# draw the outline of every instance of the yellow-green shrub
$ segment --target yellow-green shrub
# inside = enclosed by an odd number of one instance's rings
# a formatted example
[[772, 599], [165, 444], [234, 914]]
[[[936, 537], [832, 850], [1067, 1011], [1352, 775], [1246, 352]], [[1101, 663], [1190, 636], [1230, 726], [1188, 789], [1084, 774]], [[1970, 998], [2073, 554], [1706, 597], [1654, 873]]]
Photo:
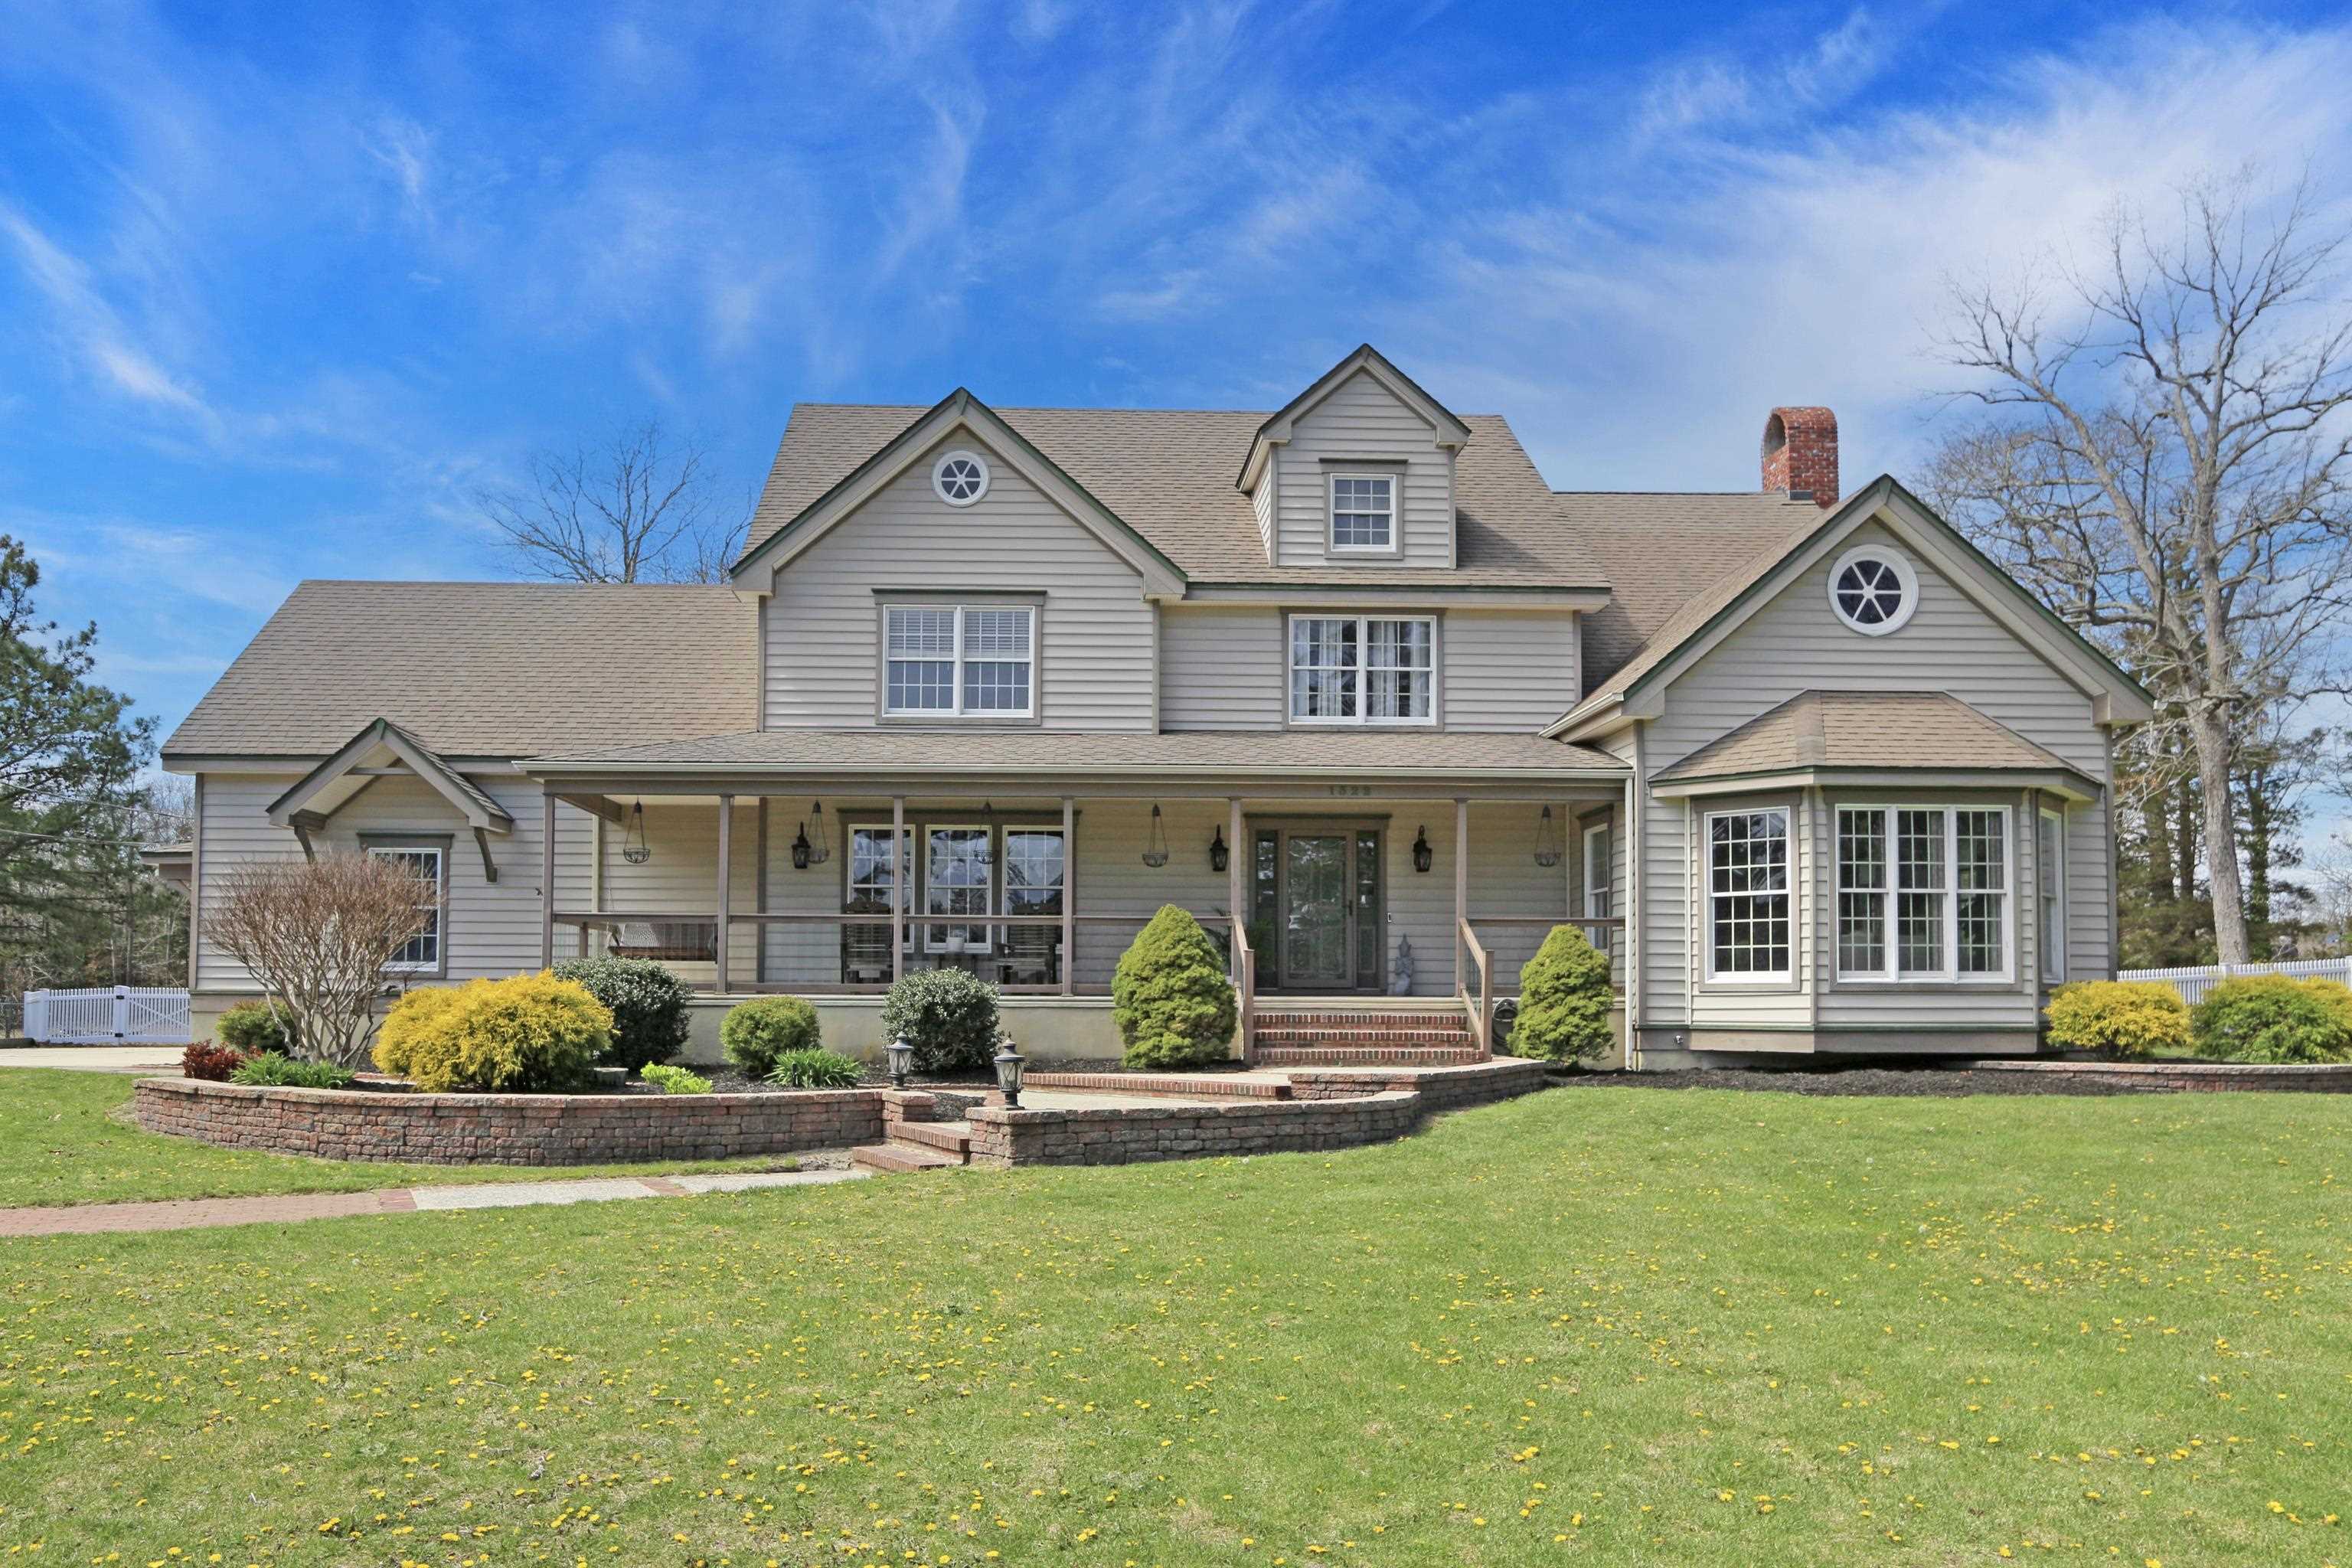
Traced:
[[2140, 1058], [2161, 1052], [2186, 1053], [2191, 1039], [2189, 1011], [2174, 987], [2158, 982], [2081, 982], [2056, 988], [2046, 1009], [2048, 1043], [2059, 1049], [2094, 1052], [2111, 1057]]
[[2192, 1031], [2200, 1052], [2228, 1059], [2268, 1063], [2329, 1063], [2352, 1059], [2352, 991], [2337, 981], [2318, 977], [2301, 979], [2275, 974], [2229, 978], [2212, 987], [2191, 1012]]
[[612, 1045], [613, 1014], [581, 984], [542, 973], [496, 980], [476, 980], [461, 987], [411, 993], [394, 1007], [380, 1034], [374, 1058], [383, 1070], [401, 1072], [423, 1090], [544, 1091], [583, 1086], [596, 1058]]

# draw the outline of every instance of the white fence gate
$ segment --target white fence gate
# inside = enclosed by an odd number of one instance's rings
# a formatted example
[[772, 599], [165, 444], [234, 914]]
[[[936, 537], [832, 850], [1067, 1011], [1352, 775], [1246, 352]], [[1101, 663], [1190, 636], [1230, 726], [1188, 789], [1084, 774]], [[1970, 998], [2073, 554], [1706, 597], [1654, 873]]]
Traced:
[[34, 1042], [55, 1044], [151, 1044], [186, 1045], [191, 1039], [190, 992], [178, 988], [121, 987], [30, 991], [24, 995], [25, 1035]]
[[2329, 958], [2255, 964], [2195, 966], [2122, 971], [2117, 978], [2126, 981], [2149, 981], [2173, 984], [2187, 1004], [2196, 1005], [2211, 987], [2226, 978], [2276, 974], [2302, 978], [2320, 976], [2352, 984], [2352, 958]]

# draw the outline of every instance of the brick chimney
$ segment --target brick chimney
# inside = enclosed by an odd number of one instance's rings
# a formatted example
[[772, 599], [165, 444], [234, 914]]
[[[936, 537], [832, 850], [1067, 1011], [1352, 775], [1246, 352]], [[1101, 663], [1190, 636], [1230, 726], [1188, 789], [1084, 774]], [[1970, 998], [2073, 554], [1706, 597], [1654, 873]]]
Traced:
[[1793, 499], [1811, 498], [1819, 508], [1833, 508], [1840, 498], [1838, 433], [1833, 411], [1822, 406], [1788, 406], [1772, 409], [1766, 424], [1761, 448], [1761, 489], [1785, 491]]

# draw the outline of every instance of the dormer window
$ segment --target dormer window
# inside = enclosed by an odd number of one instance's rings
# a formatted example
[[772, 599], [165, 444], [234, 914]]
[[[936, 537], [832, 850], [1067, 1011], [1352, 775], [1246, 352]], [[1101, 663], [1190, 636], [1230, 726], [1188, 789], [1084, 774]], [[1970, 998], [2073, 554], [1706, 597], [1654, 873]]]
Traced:
[[1334, 551], [1391, 554], [1396, 551], [1395, 477], [1391, 474], [1340, 471], [1329, 475], [1330, 548]]

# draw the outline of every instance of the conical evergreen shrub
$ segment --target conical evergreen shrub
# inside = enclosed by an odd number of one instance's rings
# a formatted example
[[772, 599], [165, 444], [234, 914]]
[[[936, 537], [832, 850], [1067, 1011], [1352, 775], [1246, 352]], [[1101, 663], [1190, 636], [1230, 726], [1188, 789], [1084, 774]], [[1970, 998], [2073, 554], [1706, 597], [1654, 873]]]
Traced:
[[1169, 904], [1159, 910], [1118, 961], [1113, 980], [1113, 1016], [1124, 1043], [1124, 1064], [1135, 1068], [1161, 1069], [1203, 1067], [1226, 1059], [1237, 1024], [1236, 1000], [1223, 955], [1190, 911]]

